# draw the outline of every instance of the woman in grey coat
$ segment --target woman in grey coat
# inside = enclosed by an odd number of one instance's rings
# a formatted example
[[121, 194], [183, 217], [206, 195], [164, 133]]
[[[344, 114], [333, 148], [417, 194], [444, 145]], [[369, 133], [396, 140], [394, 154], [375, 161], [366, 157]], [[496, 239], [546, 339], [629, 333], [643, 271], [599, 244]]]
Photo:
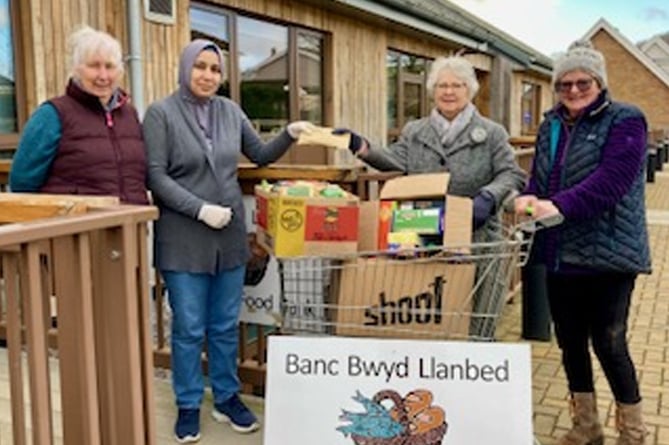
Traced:
[[352, 133], [349, 148], [363, 161], [375, 168], [384, 171], [399, 171], [410, 174], [446, 171], [450, 173], [449, 194], [473, 198], [473, 223], [478, 239], [489, 238], [484, 235], [493, 235], [495, 226], [495, 212], [509, 192], [522, 190], [525, 182], [525, 174], [516, 163], [506, 130], [500, 125], [480, 115], [471, 101], [478, 91], [479, 86], [473, 66], [464, 57], [454, 56], [446, 58], [439, 58], [434, 61], [426, 83], [427, 90], [433, 96], [434, 106], [429, 116], [410, 122], [404, 127], [398, 140], [387, 148], [371, 145], [359, 135]]
[[161, 214], [155, 225], [155, 262], [165, 281], [173, 316], [171, 342], [173, 384], [178, 410], [175, 433], [178, 443], [194, 442], [200, 439], [199, 410], [204, 390], [200, 358], [206, 338], [210, 380], [214, 397], [213, 418], [227, 422], [238, 432], [252, 432], [260, 427], [256, 418], [238, 397], [240, 385], [237, 375], [238, 320], [242, 297], [245, 268], [249, 255], [241, 189], [237, 177], [238, 160], [240, 152], [257, 165], [267, 165], [283, 155], [302, 131], [310, 131], [311, 124], [301, 121], [292, 123], [271, 141], [264, 144], [238, 105], [227, 99], [216, 95], [222, 76], [223, 56], [214, 42], [197, 39], [185, 47], [180, 60], [178, 90], [168, 97], [151, 105], [142, 124], [148, 161], [148, 184]]
[[[408, 174], [439, 172], [450, 172], [448, 194], [473, 198], [473, 241], [480, 243], [500, 239], [500, 223], [497, 212], [505, 198], [514, 191], [518, 192], [524, 188], [526, 175], [516, 163], [513, 151], [508, 142], [509, 136], [502, 126], [480, 115], [471, 101], [480, 88], [473, 67], [464, 57], [455, 56], [446, 58], [439, 58], [434, 61], [426, 83], [427, 90], [433, 95], [434, 107], [428, 117], [410, 122], [404, 127], [398, 141], [387, 147], [371, 146], [363, 137], [351, 132], [349, 149], [368, 164], [382, 171], [399, 171]], [[478, 260], [476, 281], [481, 284], [474, 296], [470, 333], [471, 338], [493, 338], [496, 318], [485, 315], [498, 313], [503, 303], [505, 269], [498, 267], [499, 263], [491, 260]], [[489, 245], [472, 253], [496, 257], [496, 245]]]

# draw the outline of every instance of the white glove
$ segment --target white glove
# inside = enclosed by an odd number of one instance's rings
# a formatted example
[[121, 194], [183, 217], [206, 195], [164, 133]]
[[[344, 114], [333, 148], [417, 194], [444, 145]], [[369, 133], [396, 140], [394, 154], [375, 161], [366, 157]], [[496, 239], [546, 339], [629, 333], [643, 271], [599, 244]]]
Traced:
[[286, 129], [290, 136], [294, 139], [299, 139], [300, 134], [304, 133], [308, 134], [315, 130], [316, 128], [311, 122], [307, 121], [296, 121], [287, 125]]
[[201, 208], [198, 214], [198, 220], [203, 222], [214, 229], [220, 229], [228, 225], [232, 217], [232, 209], [229, 207], [225, 207], [217, 205], [208, 204], [204, 204]]

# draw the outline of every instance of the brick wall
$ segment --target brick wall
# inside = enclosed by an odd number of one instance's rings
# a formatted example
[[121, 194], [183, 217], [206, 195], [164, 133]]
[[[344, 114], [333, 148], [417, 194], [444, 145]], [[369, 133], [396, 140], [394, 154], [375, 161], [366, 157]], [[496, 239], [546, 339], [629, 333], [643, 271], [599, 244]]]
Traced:
[[612, 98], [619, 101], [632, 103], [640, 107], [646, 115], [651, 130], [658, 129], [669, 129], [669, 87], [652, 73], [648, 68], [604, 30], [600, 30], [591, 40], [594, 46], [603, 53], [606, 59], [609, 88]]

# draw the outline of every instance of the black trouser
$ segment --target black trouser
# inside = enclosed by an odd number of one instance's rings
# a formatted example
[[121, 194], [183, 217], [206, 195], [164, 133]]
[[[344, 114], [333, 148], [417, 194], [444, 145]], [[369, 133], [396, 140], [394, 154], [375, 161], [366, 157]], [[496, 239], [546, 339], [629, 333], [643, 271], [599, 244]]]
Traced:
[[591, 339], [593, 348], [608, 381], [616, 401], [629, 404], [640, 402], [640, 397], [636, 372], [629, 353], [626, 336], [628, 315], [632, 292], [635, 284], [636, 274], [604, 273], [593, 275], [549, 274], [547, 281], [548, 296], [557, 339], [562, 352], [562, 359], [571, 392], [594, 392], [592, 364], [587, 342]]

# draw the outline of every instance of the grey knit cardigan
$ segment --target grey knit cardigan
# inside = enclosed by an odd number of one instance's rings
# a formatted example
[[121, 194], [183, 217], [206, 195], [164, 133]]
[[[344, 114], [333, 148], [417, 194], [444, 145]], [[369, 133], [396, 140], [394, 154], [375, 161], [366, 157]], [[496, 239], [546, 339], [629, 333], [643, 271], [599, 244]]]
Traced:
[[[218, 121], [212, 131], [221, 132], [211, 139], [223, 142], [209, 148], [204, 133], [198, 125], [190, 105], [178, 92], [149, 106], [143, 122], [143, 130], [148, 162], [148, 187], [161, 214], [155, 225], [154, 248], [154, 264], [161, 270], [197, 273], [215, 273], [245, 264], [249, 256], [241, 188], [237, 176], [239, 153], [260, 166], [273, 162], [286, 152], [294, 140], [284, 130], [268, 143], [263, 143], [238, 105], [226, 98], [214, 97], [210, 107], [213, 119]], [[233, 208], [233, 216], [230, 224], [221, 230], [212, 229], [196, 219], [200, 209], [205, 202]]]

